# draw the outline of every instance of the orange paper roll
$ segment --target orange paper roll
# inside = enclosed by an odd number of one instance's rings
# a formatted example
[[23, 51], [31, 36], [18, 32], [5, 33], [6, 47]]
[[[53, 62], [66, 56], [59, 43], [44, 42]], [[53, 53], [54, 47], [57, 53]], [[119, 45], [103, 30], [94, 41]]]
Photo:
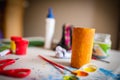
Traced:
[[77, 28], [73, 28], [73, 32], [72, 45], [72, 51], [71, 62], [71, 66], [75, 68], [79, 68], [84, 65], [90, 62], [91, 60], [92, 55], [93, 43], [94, 39], [95, 29], [91, 28], [87, 28], [75, 27]]

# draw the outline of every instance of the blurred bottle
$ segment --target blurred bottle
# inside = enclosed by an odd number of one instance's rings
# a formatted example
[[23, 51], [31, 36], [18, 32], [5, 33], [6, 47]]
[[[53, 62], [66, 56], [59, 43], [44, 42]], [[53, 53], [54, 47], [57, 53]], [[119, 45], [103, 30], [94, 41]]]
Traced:
[[49, 8], [48, 10], [48, 14], [46, 20], [46, 27], [45, 40], [44, 48], [49, 49], [51, 49], [51, 46], [54, 33], [55, 25], [55, 20], [52, 9], [53, 8]]
[[111, 49], [112, 42], [111, 39], [111, 35], [109, 34], [100, 33], [96, 33], [94, 39], [93, 52], [93, 56], [95, 56], [97, 58], [102, 59], [106, 58], [110, 55], [109, 52]]

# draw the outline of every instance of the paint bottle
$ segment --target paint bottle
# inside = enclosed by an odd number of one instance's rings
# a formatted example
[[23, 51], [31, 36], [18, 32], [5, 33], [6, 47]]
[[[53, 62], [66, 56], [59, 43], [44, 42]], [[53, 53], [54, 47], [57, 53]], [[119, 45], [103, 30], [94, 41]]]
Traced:
[[53, 13], [52, 8], [49, 8], [48, 10], [48, 14], [46, 20], [46, 29], [45, 33], [46, 31], [45, 36], [45, 41], [44, 48], [49, 49], [51, 48], [52, 41], [54, 33], [55, 25], [55, 19]]
[[16, 47], [15, 41], [23, 40], [22, 39], [22, 37], [16, 36], [11, 36], [11, 41], [10, 48], [13, 54], [14, 53], [15, 55]]
[[25, 39], [21, 40], [15, 41], [16, 47], [16, 55], [26, 55], [29, 42], [28, 40], [23, 40]]

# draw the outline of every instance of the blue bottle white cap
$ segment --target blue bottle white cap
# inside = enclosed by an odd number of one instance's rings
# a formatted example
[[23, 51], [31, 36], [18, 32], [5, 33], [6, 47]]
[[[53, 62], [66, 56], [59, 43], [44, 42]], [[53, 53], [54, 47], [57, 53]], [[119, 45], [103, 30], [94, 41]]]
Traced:
[[48, 12], [47, 18], [54, 18], [53, 11], [51, 7], [50, 9], [49, 7]]

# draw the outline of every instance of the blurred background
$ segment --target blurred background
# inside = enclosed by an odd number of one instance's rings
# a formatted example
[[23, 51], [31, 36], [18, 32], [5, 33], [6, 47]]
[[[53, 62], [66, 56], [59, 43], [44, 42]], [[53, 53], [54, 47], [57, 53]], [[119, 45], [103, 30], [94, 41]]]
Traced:
[[112, 45], [112, 49], [120, 50], [120, 4], [119, 0], [0, 0], [0, 38], [6, 39], [13, 35], [27, 37], [45, 37], [45, 20], [48, 12], [48, 8], [51, 7], [53, 8], [53, 12], [55, 17], [56, 23], [55, 27], [54, 40], [58, 41], [61, 39], [62, 33], [62, 28], [63, 24], [68, 23], [75, 26], [84, 27], [89, 27], [94, 28], [96, 29], [96, 33], [102, 33], [109, 34], [111, 35]]

